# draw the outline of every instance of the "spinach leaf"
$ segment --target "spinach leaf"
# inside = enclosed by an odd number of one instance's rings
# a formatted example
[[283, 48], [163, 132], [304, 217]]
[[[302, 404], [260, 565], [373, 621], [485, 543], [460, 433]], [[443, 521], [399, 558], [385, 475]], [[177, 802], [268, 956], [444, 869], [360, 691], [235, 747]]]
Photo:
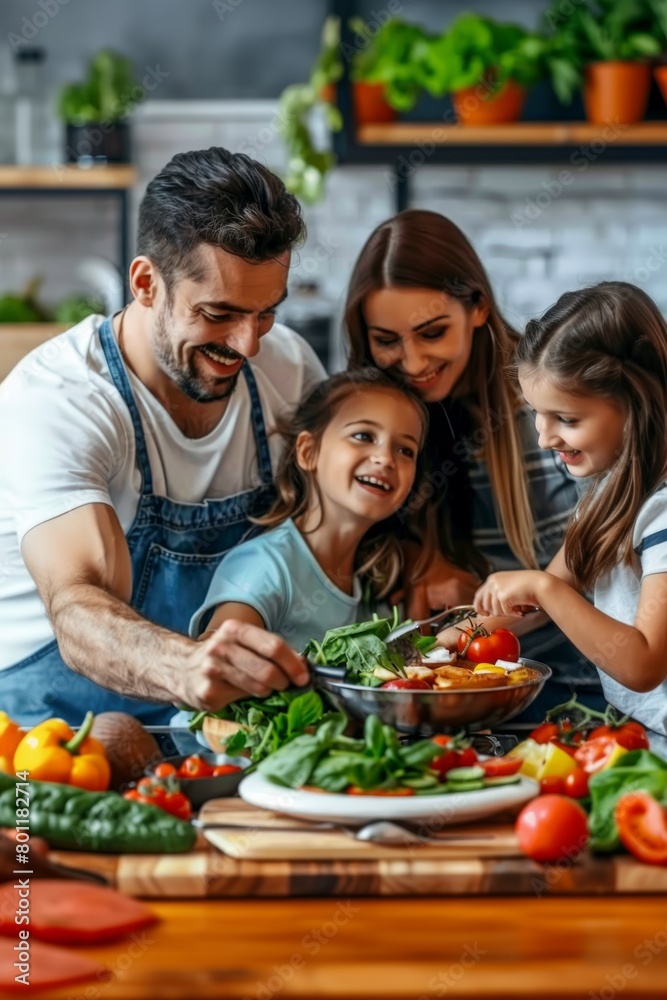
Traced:
[[323, 715], [323, 706], [321, 697], [316, 691], [312, 690], [300, 695], [292, 700], [289, 706], [287, 716], [288, 733], [302, 732], [319, 721]]
[[590, 779], [589, 788], [591, 800], [591, 812], [589, 817], [590, 845], [591, 850], [599, 852], [610, 852], [616, 850], [620, 845], [614, 814], [616, 804], [621, 797], [631, 791], [643, 790], [651, 794], [660, 802], [664, 802], [667, 796], [667, 763], [648, 750], [637, 750], [626, 753], [611, 767], [595, 774]]
[[386, 744], [383, 725], [375, 715], [370, 715], [366, 717], [364, 735], [366, 746], [370, 755], [375, 758], [381, 758], [385, 752]]
[[306, 734], [297, 737], [281, 747], [264, 759], [258, 766], [259, 771], [270, 780], [277, 784], [296, 789], [308, 783], [311, 775], [319, 760], [326, 751], [326, 747], [319, 741], [315, 735]]

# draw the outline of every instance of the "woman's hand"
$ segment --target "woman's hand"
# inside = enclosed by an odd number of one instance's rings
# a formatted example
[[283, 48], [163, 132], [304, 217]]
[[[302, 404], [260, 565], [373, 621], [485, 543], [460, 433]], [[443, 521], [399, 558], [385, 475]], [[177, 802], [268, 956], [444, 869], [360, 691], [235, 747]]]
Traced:
[[476, 613], [483, 616], [523, 616], [522, 606], [541, 606], [544, 589], [549, 580], [549, 574], [543, 571], [521, 570], [494, 573], [490, 575], [474, 596], [474, 604]]
[[[415, 584], [405, 583], [406, 616], [415, 619], [430, 617], [435, 611], [463, 604], [470, 604], [481, 581], [473, 574], [457, 566], [437, 553], [433, 558], [425, 574]], [[405, 579], [409, 580], [419, 553], [418, 547], [411, 542], [404, 548], [405, 556]]]

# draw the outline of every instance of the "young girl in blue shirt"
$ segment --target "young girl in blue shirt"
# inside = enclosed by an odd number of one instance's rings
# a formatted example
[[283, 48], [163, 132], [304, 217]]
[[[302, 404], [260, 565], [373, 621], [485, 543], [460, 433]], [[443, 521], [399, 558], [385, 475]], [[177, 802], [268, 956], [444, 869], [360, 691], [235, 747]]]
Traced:
[[220, 561], [205, 601], [191, 621], [190, 634], [198, 638], [213, 632], [225, 619], [235, 619], [263, 627], [282, 636], [298, 651], [312, 638], [320, 640], [328, 629], [355, 622], [362, 589], [368, 588], [376, 600], [390, 594], [402, 565], [397, 539], [382, 533], [380, 523], [399, 510], [413, 487], [418, 455], [426, 434], [428, 417], [420, 399], [375, 369], [362, 369], [335, 375], [317, 386], [286, 425], [280, 428], [286, 446], [276, 478], [277, 499], [267, 515], [256, 522], [270, 530], [237, 546]]
[[[545, 571], [502, 572], [491, 575], [476, 593], [475, 604], [478, 614], [509, 615], [520, 605], [539, 605], [579, 650], [597, 666], [607, 701], [647, 726], [652, 747], [667, 750], [667, 444], [667, 324], [652, 300], [641, 289], [624, 282], [605, 282], [593, 287], [565, 294], [541, 319], [530, 322], [515, 354], [522, 392], [535, 414], [540, 447], [557, 452], [575, 477], [591, 479], [566, 532], [563, 546]], [[583, 595], [593, 591], [593, 604]]]

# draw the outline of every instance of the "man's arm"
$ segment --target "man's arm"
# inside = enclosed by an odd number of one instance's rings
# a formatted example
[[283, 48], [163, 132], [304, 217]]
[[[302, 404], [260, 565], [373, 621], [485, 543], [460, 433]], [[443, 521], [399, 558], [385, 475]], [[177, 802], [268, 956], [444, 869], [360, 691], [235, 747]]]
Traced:
[[196, 642], [145, 620], [128, 605], [132, 587], [131, 560], [124, 534], [113, 508], [104, 504], [88, 504], [32, 528], [23, 539], [22, 555], [36, 584], [56, 634], [63, 659], [74, 670], [117, 693], [155, 701], [184, 703], [196, 709], [217, 710], [234, 699], [250, 694], [262, 697], [276, 689], [282, 690], [292, 683], [303, 684], [309, 678], [303, 661], [281, 638], [245, 622], [227, 621], [204, 642]]

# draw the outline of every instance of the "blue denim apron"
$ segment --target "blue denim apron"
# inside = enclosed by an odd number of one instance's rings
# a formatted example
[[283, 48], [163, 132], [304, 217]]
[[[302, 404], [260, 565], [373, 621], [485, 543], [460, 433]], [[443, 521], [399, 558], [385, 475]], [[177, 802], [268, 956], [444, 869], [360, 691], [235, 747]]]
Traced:
[[[134, 580], [130, 606], [150, 621], [185, 635], [192, 615], [203, 602], [215, 569], [226, 552], [259, 530], [247, 519], [265, 513], [275, 497], [269, 448], [258, 389], [250, 366], [246, 360], [242, 369], [251, 399], [251, 418], [258, 458], [259, 486], [224, 499], [187, 504], [154, 494], [148, 453], [140, 416], [109, 319], [101, 325], [99, 336], [114, 384], [127, 406], [133, 423], [137, 460], [142, 474], [142, 491], [135, 517], [127, 536]], [[166, 725], [177, 710], [171, 705], [152, 703], [116, 694], [66, 667], [55, 640], [25, 659], [0, 672], [0, 708], [23, 725], [32, 725], [54, 715], [78, 726], [87, 710], [129, 712], [145, 724]]]

